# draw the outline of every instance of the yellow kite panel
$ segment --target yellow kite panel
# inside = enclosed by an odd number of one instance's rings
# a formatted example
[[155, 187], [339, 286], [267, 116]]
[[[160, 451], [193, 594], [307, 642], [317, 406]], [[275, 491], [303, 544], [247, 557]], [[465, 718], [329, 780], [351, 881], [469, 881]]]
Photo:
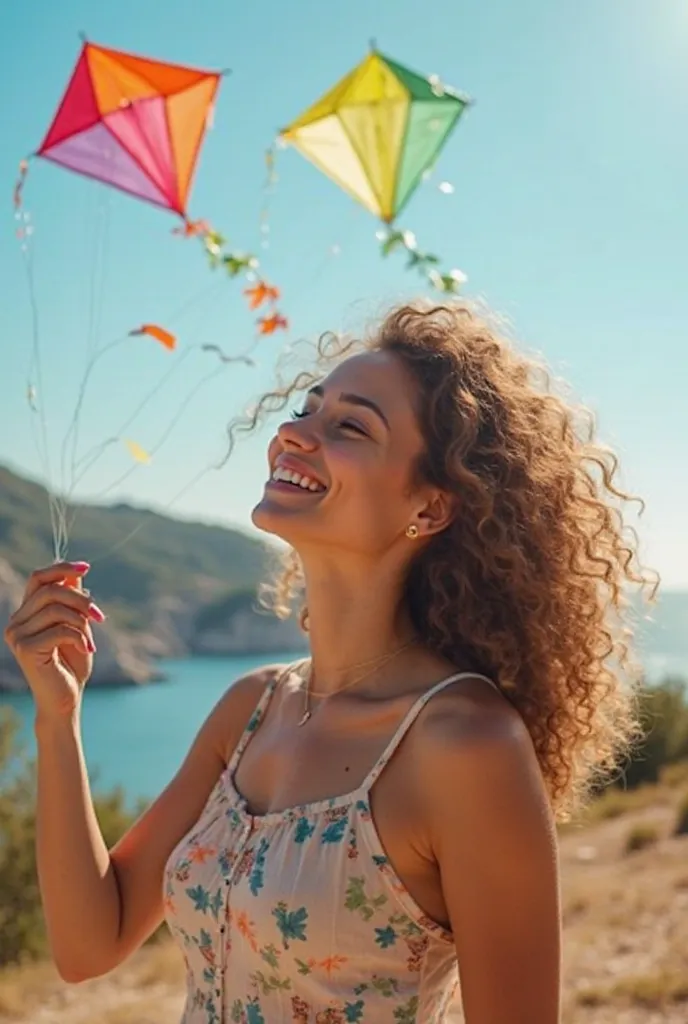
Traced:
[[338, 116], [333, 115], [312, 125], [307, 125], [290, 134], [289, 141], [308, 159], [374, 214], [378, 216], [382, 215], [379, 202], [372, 189], [358, 154], [352, 146], [351, 141]]

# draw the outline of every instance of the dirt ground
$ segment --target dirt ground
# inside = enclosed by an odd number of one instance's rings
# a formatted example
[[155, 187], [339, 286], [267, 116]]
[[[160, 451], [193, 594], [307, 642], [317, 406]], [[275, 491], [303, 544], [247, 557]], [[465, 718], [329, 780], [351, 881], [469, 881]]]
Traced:
[[[563, 830], [560, 839], [564, 921], [563, 1024], [688, 1024], [688, 835], [673, 836], [677, 803], [685, 784], [654, 799], [631, 797], [603, 808], [591, 823]], [[71, 987], [61, 982], [50, 964], [33, 965], [0, 972], [0, 1022], [9, 1024], [178, 1024], [183, 1006], [183, 972], [180, 955], [169, 941], [144, 948], [109, 977]]]

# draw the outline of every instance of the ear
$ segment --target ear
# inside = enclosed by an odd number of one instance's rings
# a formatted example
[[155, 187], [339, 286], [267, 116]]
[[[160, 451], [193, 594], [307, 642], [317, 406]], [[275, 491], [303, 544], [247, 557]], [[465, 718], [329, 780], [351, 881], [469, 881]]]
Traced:
[[455, 517], [458, 506], [457, 499], [452, 495], [442, 490], [433, 490], [424, 506], [417, 514], [416, 520], [421, 538], [428, 538], [441, 532], [449, 526]]

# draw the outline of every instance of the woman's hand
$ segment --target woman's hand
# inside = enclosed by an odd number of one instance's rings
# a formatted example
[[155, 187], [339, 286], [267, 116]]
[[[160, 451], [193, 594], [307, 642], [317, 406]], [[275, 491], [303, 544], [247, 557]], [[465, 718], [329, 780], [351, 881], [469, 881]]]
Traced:
[[17, 661], [33, 694], [37, 710], [42, 715], [69, 715], [77, 708], [84, 688], [91, 674], [95, 649], [90, 623], [104, 621], [105, 615], [91, 600], [88, 592], [81, 589], [81, 579], [90, 568], [87, 562], [61, 562], [33, 572], [28, 582], [21, 605], [10, 619], [4, 633], [5, 640]]

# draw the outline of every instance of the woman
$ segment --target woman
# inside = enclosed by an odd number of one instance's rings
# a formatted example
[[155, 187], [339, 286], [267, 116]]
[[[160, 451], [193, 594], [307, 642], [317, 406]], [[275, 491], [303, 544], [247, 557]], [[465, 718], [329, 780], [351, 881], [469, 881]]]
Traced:
[[392, 312], [369, 341], [347, 346], [325, 337], [318, 367], [285, 391], [266, 396], [253, 419], [307, 389], [305, 400], [269, 444], [267, 485], [252, 515], [255, 526], [286, 541], [293, 553], [273, 596], [279, 614], [299, 590], [312, 658], [300, 665], [264, 667], [234, 682], [209, 715], [174, 780], [112, 850], [106, 848], [94, 815], [80, 738], [80, 707], [94, 652], [91, 624], [103, 615], [80, 584], [86, 563], [65, 563], [35, 572], [6, 636], [35, 696], [39, 759], [38, 858], [41, 890], [53, 956], [63, 978], [74, 983], [109, 971], [131, 954], [166, 917], [188, 964], [188, 992], [183, 1024], [448, 1022], [459, 984], [467, 1024], [556, 1024], [560, 1001], [560, 924], [555, 819], [568, 813], [601, 768], [610, 766], [633, 734], [634, 716], [622, 624], [626, 582], [644, 582], [616, 507], [615, 460], [593, 443], [591, 427], [546, 387], [540, 368], [517, 353], [466, 305], [405, 306]]

